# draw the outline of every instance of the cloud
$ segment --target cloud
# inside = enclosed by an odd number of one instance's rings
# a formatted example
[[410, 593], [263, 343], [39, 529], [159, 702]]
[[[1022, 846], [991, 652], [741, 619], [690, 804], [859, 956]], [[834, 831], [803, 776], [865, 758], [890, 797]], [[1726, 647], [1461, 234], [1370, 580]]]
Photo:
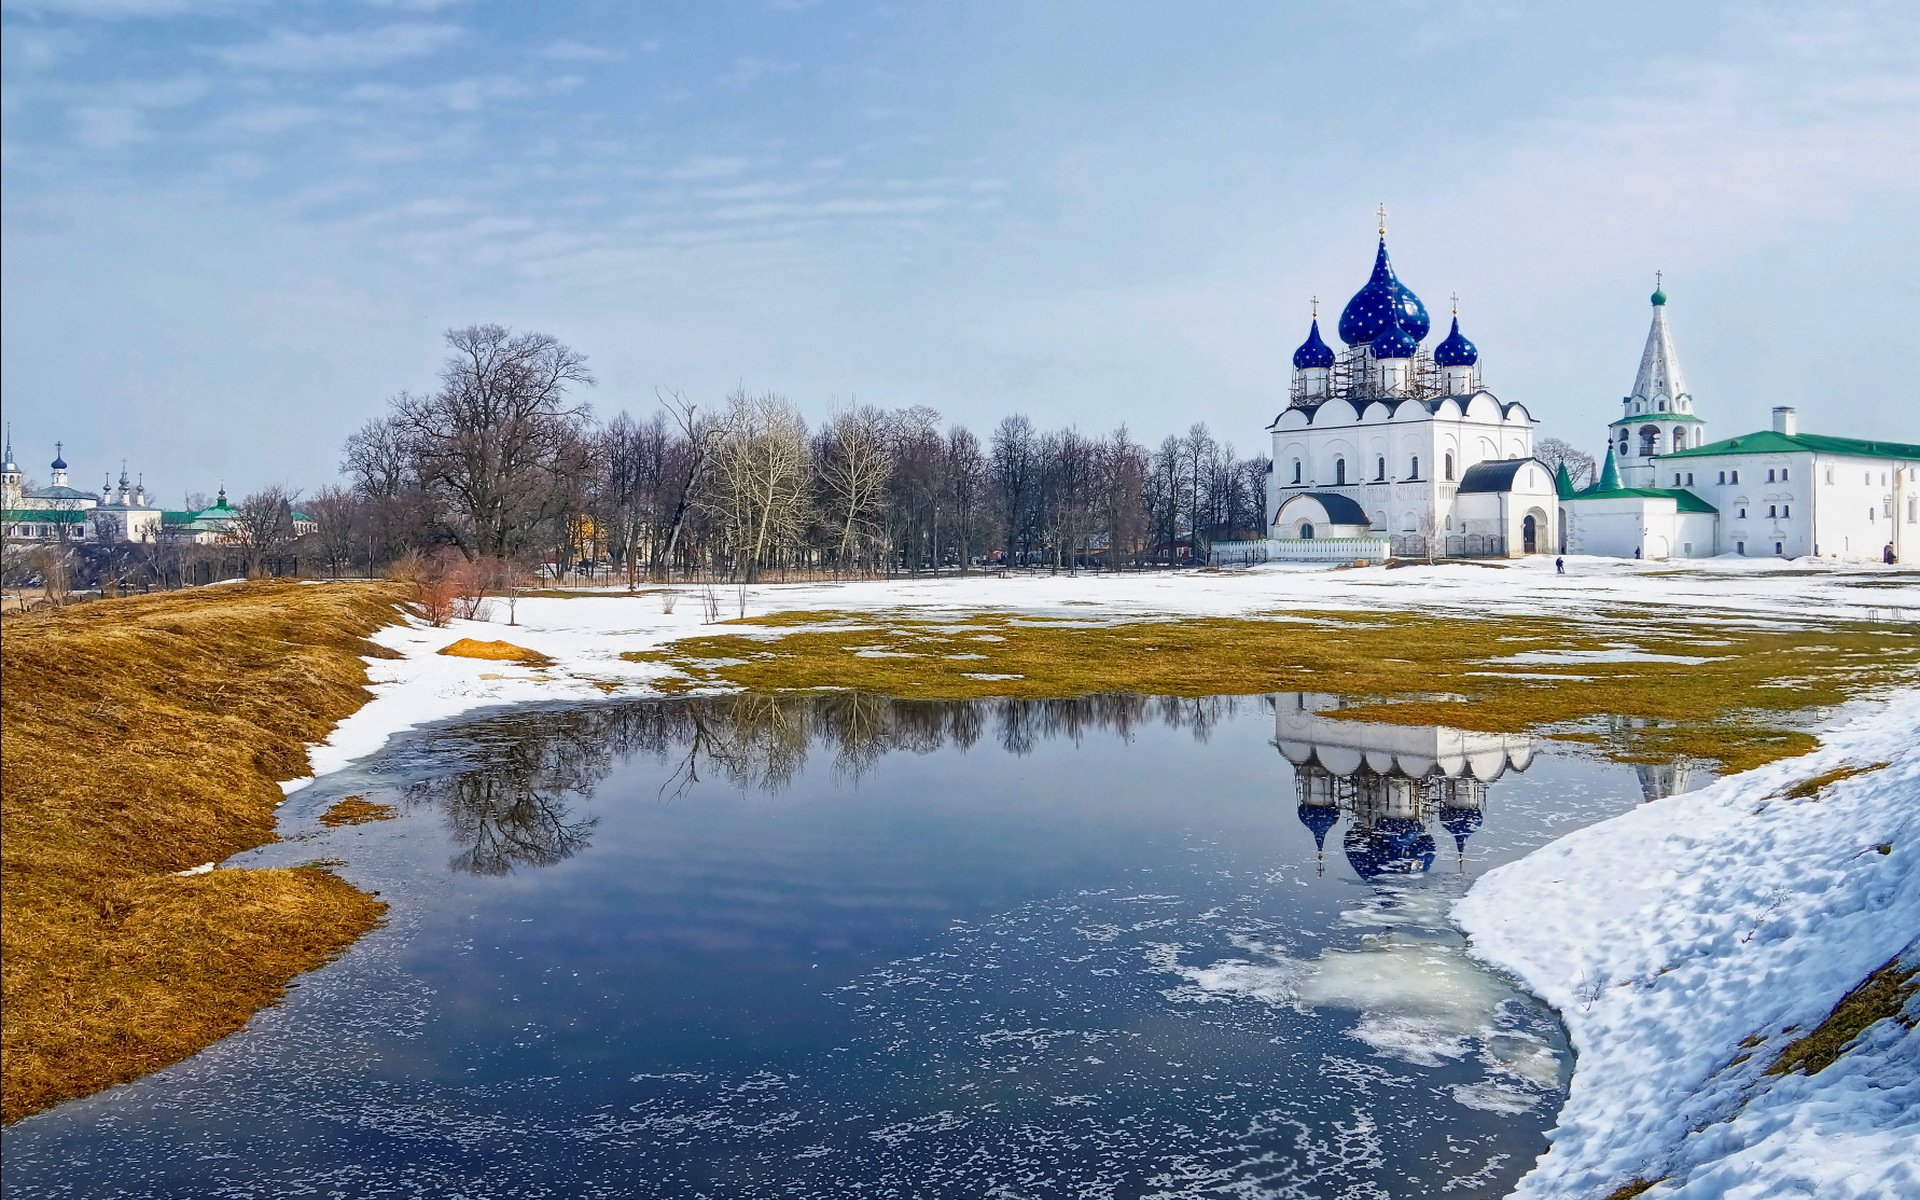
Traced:
[[9, 13], [101, 19], [170, 17], [196, 15], [219, 15], [259, 6], [262, 0], [15, 0], [7, 5]]
[[625, 52], [608, 47], [592, 45], [569, 39], [560, 39], [549, 43], [539, 51], [540, 57], [555, 61], [580, 62], [612, 62], [624, 60], [627, 56]]
[[224, 118], [221, 123], [225, 127], [242, 133], [255, 134], [276, 134], [321, 121], [325, 115], [320, 109], [298, 105], [278, 105], [268, 107], [239, 111]]
[[791, 73], [799, 69], [800, 63], [753, 57], [735, 58], [729, 69], [716, 77], [716, 82], [722, 86], [739, 90], [746, 90], [754, 86], [764, 78]]
[[321, 71], [375, 67], [436, 54], [463, 34], [461, 27], [449, 24], [403, 23], [347, 32], [309, 34], [282, 29], [257, 42], [211, 48], [212, 55], [230, 66], [281, 71]]

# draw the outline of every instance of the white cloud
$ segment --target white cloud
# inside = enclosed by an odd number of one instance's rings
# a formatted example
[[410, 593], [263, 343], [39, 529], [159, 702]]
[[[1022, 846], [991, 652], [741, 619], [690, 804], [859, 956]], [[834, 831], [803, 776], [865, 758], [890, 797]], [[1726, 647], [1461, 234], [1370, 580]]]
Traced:
[[87, 149], [103, 151], [115, 150], [144, 139], [148, 134], [138, 112], [130, 108], [101, 106], [83, 106], [71, 109], [69, 115], [74, 127], [74, 138]]
[[374, 67], [433, 55], [462, 36], [462, 28], [450, 24], [404, 23], [347, 32], [311, 34], [282, 29], [257, 42], [211, 48], [211, 54], [231, 66], [286, 71], [321, 71]]
[[695, 181], [731, 177], [739, 174], [751, 166], [751, 160], [742, 157], [728, 156], [695, 156], [664, 172], [666, 178], [678, 181]]

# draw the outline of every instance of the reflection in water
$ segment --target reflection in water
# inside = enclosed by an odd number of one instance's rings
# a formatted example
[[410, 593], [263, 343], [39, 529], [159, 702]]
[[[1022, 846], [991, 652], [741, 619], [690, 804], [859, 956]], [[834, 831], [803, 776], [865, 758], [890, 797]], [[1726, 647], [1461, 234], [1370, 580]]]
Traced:
[[807, 696], [724, 695], [680, 701], [516, 711], [427, 734], [413, 753], [454, 769], [407, 786], [408, 800], [439, 807], [458, 850], [450, 865], [468, 874], [495, 875], [559, 862], [588, 847], [595, 820], [573, 817], [571, 802], [588, 797], [618, 762], [640, 754], [672, 766], [661, 794], [681, 795], [705, 779], [717, 776], [736, 788], [778, 792], [798, 779], [815, 747], [831, 754], [834, 771], [855, 782], [891, 752], [929, 754], [950, 746], [969, 749], [991, 732], [1001, 749], [1016, 756], [1028, 756], [1041, 741], [1063, 738], [1076, 743], [1093, 731], [1114, 731], [1126, 737], [1145, 723], [1185, 729], [1200, 743], [1252, 698], [1223, 697], [1196, 699], [1115, 694], [1066, 699], [961, 701], [898, 701], [865, 692]]
[[1488, 787], [1509, 771], [1524, 772], [1533, 761], [1533, 741], [1525, 734], [1494, 734], [1431, 726], [1388, 725], [1345, 720], [1329, 715], [1343, 706], [1338, 696], [1295, 692], [1270, 698], [1275, 710], [1275, 746], [1293, 764], [1300, 820], [1314, 836], [1322, 871], [1326, 838], [1344, 814], [1351, 822], [1341, 841], [1350, 866], [1362, 879], [1423, 873], [1433, 865], [1437, 848], [1434, 824], [1453, 838], [1459, 868], [1464, 871], [1466, 841], [1482, 824]]

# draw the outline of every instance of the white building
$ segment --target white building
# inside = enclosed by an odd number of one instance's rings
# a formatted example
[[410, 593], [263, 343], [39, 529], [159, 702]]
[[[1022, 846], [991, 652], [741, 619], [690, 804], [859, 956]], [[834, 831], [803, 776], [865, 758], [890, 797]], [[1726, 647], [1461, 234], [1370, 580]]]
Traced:
[[1653, 319], [1632, 394], [1624, 399], [1625, 415], [1610, 425], [1605, 463], [1594, 485], [1578, 493], [1563, 488], [1561, 519], [1567, 552], [1653, 559], [1739, 555], [1912, 562], [1920, 557], [1920, 444], [1800, 433], [1794, 408], [1775, 407], [1771, 429], [1709, 443], [1684, 383], [1666, 319], [1666, 294], [1657, 288], [1652, 297]]
[[1372, 277], [1343, 309], [1338, 328], [1346, 350], [1336, 353], [1321, 339], [1316, 309], [1307, 340], [1294, 352], [1289, 404], [1269, 426], [1273, 460], [1268, 489], [1268, 553], [1275, 559], [1375, 558], [1428, 552], [1516, 556], [1553, 550], [1558, 543], [1556, 494], [1551, 467], [1533, 456], [1534, 418], [1521, 404], [1502, 401], [1480, 384], [1478, 349], [1461, 334], [1456, 308], [1450, 333], [1429, 352], [1420, 345], [1431, 327], [1423, 303], [1393, 274], [1382, 225]]
[[28, 489], [14, 455], [9, 430], [4, 453], [4, 462], [0, 462], [0, 504], [6, 539], [14, 541], [47, 541], [86, 542], [93, 534], [89, 513], [101, 499], [96, 495], [70, 486], [68, 465], [64, 459], [62, 444], [56, 443], [56, 454], [50, 465], [51, 483], [44, 487]]

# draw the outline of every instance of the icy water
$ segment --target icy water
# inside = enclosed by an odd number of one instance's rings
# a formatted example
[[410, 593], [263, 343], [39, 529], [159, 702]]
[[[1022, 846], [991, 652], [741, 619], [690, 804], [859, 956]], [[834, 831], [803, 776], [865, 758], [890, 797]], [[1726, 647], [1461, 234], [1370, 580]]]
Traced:
[[[1445, 912], [1476, 874], [1676, 782], [1526, 738], [1361, 725], [1328, 717], [1328, 698], [1291, 695], [1193, 702], [1118, 696], [1055, 702], [899, 703], [857, 696], [799, 700], [715, 699], [515, 710], [418, 731], [370, 762], [296, 793], [282, 814], [283, 842], [245, 857], [250, 864], [344, 859], [343, 874], [392, 902], [390, 921], [239, 1034], [172, 1070], [21, 1123], [6, 1134], [4, 1180], [9, 1196], [1168, 1196], [1405, 1197], [1502, 1195], [1541, 1150], [1570, 1065], [1559, 1024], [1537, 1004], [1467, 958]], [[324, 831], [316, 816], [348, 793], [398, 805], [395, 821]]]

